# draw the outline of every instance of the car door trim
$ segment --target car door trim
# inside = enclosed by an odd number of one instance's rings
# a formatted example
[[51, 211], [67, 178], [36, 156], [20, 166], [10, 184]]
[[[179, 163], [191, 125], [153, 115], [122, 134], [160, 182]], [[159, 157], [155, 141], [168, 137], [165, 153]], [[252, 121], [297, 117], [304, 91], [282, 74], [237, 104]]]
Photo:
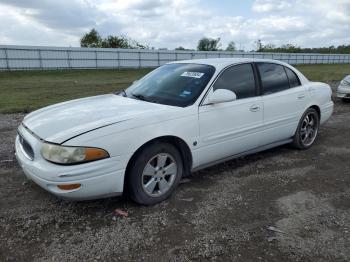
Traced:
[[297, 116], [297, 114], [294, 115], [287, 118], [277, 119], [276, 120], [261, 124], [253, 126], [249, 126], [248, 128], [242, 128], [238, 130], [236, 129], [231, 130], [225, 133], [215, 134], [207, 136], [202, 138], [202, 142], [207, 144], [203, 147], [208, 146], [210, 146], [228, 140], [232, 140], [237, 139], [244, 136], [266, 131], [267, 130], [280, 126], [289, 125], [294, 125], [296, 121], [295, 120]]
[[223, 158], [198, 166], [194, 168], [192, 168], [191, 172], [195, 172], [208, 167], [237, 158], [255, 153], [257, 153], [272, 148], [286, 144], [290, 143], [293, 141], [290, 137], [290, 139], [283, 140], [269, 144], [261, 146], [258, 147], [244, 152], [232, 155], [228, 157]]

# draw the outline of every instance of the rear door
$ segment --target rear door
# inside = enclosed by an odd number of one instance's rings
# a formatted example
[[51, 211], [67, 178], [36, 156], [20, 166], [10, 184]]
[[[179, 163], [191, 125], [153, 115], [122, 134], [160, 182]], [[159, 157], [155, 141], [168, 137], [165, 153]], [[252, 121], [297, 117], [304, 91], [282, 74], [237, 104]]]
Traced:
[[209, 92], [213, 92], [217, 89], [227, 89], [236, 93], [237, 100], [223, 103], [202, 105], [199, 108], [200, 141], [197, 153], [198, 153], [199, 165], [228, 157], [248, 150], [258, 146], [261, 141], [259, 135], [263, 122], [263, 107], [262, 98], [258, 96], [257, 88], [256, 73], [252, 63], [234, 65], [224, 70], [212, 87]]
[[264, 136], [266, 144], [272, 143], [292, 137], [294, 134], [300, 119], [306, 107], [306, 88], [300, 84], [300, 81], [295, 73], [289, 68], [279, 64], [269, 63], [256, 63], [260, 77], [262, 90], [261, 89], [264, 106], [264, 130], [265, 128]]

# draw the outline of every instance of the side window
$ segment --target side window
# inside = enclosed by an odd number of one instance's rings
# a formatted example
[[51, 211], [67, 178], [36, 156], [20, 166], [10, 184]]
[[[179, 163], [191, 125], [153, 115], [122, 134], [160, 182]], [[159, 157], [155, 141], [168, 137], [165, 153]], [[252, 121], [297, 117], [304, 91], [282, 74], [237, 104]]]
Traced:
[[289, 81], [291, 89], [292, 87], [296, 87], [301, 85], [300, 82], [300, 81], [298, 77], [295, 72], [294, 72], [290, 69], [286, 67], [285, 68]]
[[252, 97], [256, 95], [255, 79], [253, 69], [251, 64], [243, 64], [241, 65], [236, 65], [229, 68], [224, 71], [217, 80], [213, 86], [213, 90], [222, 89], [227, 89], [233, 91], [237, 95], [237, 99]]
[[264, 95], [270, 94], [289, 89], [289, 81], [283, 66], [281, 65], [269, 63], [258, 63], [258, 68], [260, 73]]

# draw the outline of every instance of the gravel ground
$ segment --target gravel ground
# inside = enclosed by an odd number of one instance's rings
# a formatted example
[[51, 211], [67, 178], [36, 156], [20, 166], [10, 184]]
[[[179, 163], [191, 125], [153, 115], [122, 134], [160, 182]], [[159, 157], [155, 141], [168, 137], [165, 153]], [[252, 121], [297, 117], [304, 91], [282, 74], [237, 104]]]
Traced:
[[[121, 197], [95, 201], [72, 203], [60, 200], [25, 179], [14, 159], [13, 142], [16, 128], [24, 116], [20, 114], [0, 115], [0, 261], [113, 261], [190, 261], [194, 260], [243, 261], [350, 261], [350, 104], [337, 101], [334, 115], [321, 129], [315, 145], [307, 151], [300, 151], [284, 146], [228, 162], [194, 173], [182, 183], [170, 199], [153, 207], [141, 207]], [[115, 208], [128, 211], [129, 217], [112, 219]]]

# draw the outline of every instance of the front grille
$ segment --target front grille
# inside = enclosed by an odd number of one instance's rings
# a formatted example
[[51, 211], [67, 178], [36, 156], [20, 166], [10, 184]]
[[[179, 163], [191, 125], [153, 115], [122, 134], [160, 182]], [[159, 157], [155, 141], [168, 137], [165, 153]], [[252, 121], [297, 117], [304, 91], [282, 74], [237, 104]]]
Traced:
[[23, 137], [19, 132], [18, 136], [19, 134], [19, 141], [24, 154], [27, 155], [25, 156], [31, 160], [35, 159], [34, 158], [34, 152], [31, 146]]

